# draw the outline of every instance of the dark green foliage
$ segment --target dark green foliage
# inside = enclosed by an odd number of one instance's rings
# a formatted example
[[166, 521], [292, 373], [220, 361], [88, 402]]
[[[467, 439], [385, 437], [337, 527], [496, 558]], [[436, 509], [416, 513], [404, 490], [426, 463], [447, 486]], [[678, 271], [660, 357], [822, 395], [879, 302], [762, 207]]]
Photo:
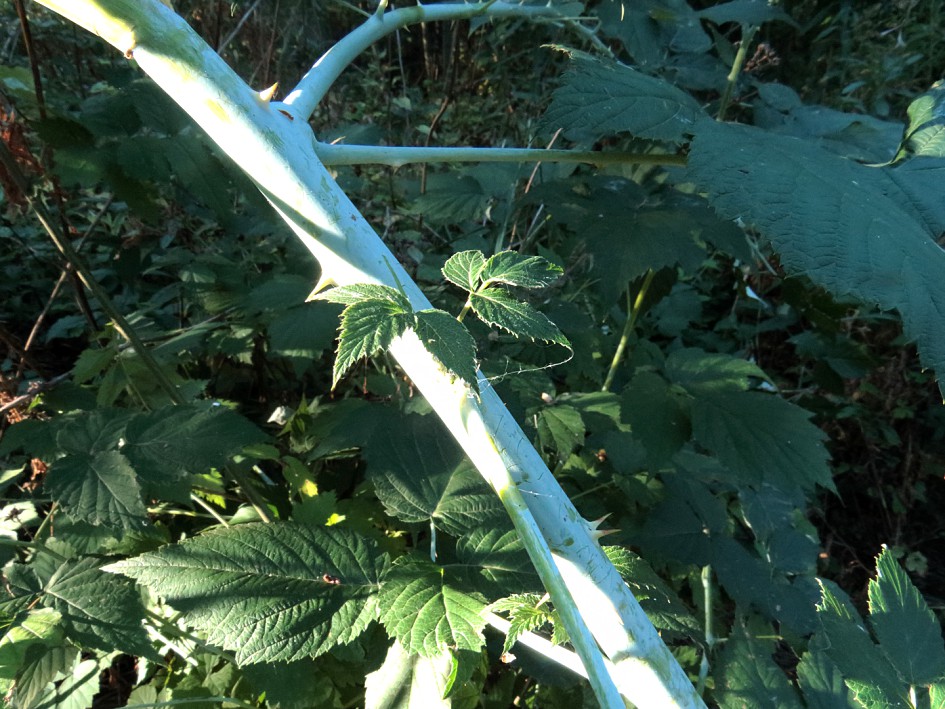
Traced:
[[[437, 306], [416, 312], [400, 290], [367, 284], [331, 289], [307, 303], [318, 269], [258, 197], [172, 103], [117, 56], [45, 14], [30, 15], [46, 81], [46, 117], [41, 118], [25, 54], [0, 69], [4, 131], [38, 195], [75, 240], [96, 277], [145, 340], [183, 402], [175, 404], [92, 301], [87, 312], [60, 294], [38, 322], [63, 265], [20, 195], [5, 182], [0, 257], [0, 406], [35, 384], [45, 389], [2, 430], [0, 690], [15, 707], [85, 707], [104, 701], [98, 676], [116, 677], [111, 653], [134, 654], [139, 670], [113, 704], [232, 700], [267, 707], [566, 707], [589, 703], [585, 685], [515, 642], [526, 631], [568, 642], [499, 501], [384, 352], [412, 329], [449, 373], [475, 388], [489, 378], [586, 519], [606, 518], [608, 555], [712, 707], [888, 707], [943, 706], [945, 675], [940, 603], [945, 415], [933, 379], [944, 373], [942, 90], [928, 68], [942, 66], [941, 3], [891, 3], [606, 1], [561, 10], [595, 18], [612, 57], [565, 25], [500, 22], [427, 26], [378, 44], [314, 116], [318, 138], [381, 144], [548, 145], [614, 150], [644, 154], [647, 162], [596, 169], [563, 165], [339, 169], [337, 178]], [[226, 47], [226, 58], [256, 85], [293, 82], [357, 17], [338, 8], [285, 0], [258, 6]], [[251, 3], [174, 2], [215, 45], [224, 41]], [[714, 121], [741, 43], [748, 59], [731, 86], [730, 122]], [[486, 608], [512, 623], [506, 639], [487, 628]], [[666, 154], [686, 158], [686, 167], [660, 167]]]

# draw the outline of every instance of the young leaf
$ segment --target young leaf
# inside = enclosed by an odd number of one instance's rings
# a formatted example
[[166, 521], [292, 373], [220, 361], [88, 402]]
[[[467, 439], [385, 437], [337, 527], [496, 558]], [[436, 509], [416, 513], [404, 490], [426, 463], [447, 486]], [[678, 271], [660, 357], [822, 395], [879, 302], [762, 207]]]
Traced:
[[351, 366], [361, 359], [385, 351], [394, 339], [414, 325], [415, 317], [409, 309], [405, 310], [401, 302], [389, 299], [370, 298], [349, 304], [342, 314], [338, 349], [333, 370], [333, 387], [337, 384]]
[[444, 568], [418, 558], [400, 557], [384, 580], [379, 597], [382, 621], [390, 635], [400, 641], [409, 653], [431, 658], [449, 650], [461, 649], [477, 651], [485, 644], [482, 634], [485, 623], [482, 613], [486, 605], [480, 597], [464, 592], [451, 582], [444, 572]]
[[208, 641], [235, 652], [238, 663], [285, 662], [317, 655], [355, 639], [376, 617], [375, 596], [387, 559], [372, 542], [348, 530], [335, 527], [315, 528], [285, 522], [274, 524], [246, 524], [213, 531], [157, 551], [111, 564], [105, 570], [134, 578], [184, 613], [187, 621], [207, 633]]
[[487, 324], [501, 328], [518, 337], [524, 337], [533, 340], [538, 339], [559, 344], [570, 349], [570, 343], [561, 331], [545, 315], [526, 303], [515, 299], [499, 286], [485, 289], [470, 296], [470, 303], [475, 313]]
[[481, 270], [479, 276], [484, 288], [494, 283], [499, 283], [531, 289], [547, 287], [559, 279], [563, 271], [560, 267], [539, 256], [527, 256], [511, 251], [502, 251], [490, 257]]
[[365, 283], [346, 286], [339, 286], [317, 294], [314, 299], [345, 305], [351, 305], [366, 300], [378, 300], [387, 301], [398, 306], [402, 312], [410, 312], [411, 306], [405, 296], [397, 290], [389, 286]]
[[478, 384], [475, 361], [476, 349], [475, 342], [464, 325], [444, 311], [433, 309], [416, 312], [416, 333], [427, 348], [440, 362], [445, 368], [461, 379], [478, 392]]
[[480, 282], [480, 274], [485, 266], [485, 259], [481, 251], [475, 250], [468, 250], [453, 254], [446, 262], [443, 267], [442, 272], [445, 278], [454, 284], [470, 292], [477, 290]]
[[908, 685], [926, 685], [945, 675], [945, 647], [939, 622], [905, 572], [888, 549], [884, 549], [877, 558], [876, 567], [877, 577], [869, 582], [870, 624], [883, 652]]
[[49, 470], [45, 482], [45, 487], [52, 499], [58, 502], [72, 518], [117, 530], [140, 530], [148, 526], [147, 512], [142, 500], [142, 492], [133, 469], [124, 455], [113, 450], [94, 454], [74, 454], [55, 461]]
[[539, 594], [528, 593], [526, 594], [515, 594], [497, 601], [490, 605], [489, 609], [494, 612], [504, 612], [509, 614], [510, 627], [503, 646], [503, 653], [510, 652], [518, 638], [522, 633], [535, 631], [548, 623], [552, 623], [557, 619], [555, 614], [542, 604], [542, 598]]
[[697, 120], [705, 115], [699, 103], [687, 93], [662, 80], [642, 73], [623, 64], [610, 60], [600, 60], [580, 52], [570, 51], [572, 61], [562, 86], [554, 92], [551, 103], [541, 123], [552, 130], [562, 128], [569, 137], [586, 137], [597, 138], [621, 132], [627, 132], [637, 137], [678, 143], [683, 141], [685, 135], [691, 133]]

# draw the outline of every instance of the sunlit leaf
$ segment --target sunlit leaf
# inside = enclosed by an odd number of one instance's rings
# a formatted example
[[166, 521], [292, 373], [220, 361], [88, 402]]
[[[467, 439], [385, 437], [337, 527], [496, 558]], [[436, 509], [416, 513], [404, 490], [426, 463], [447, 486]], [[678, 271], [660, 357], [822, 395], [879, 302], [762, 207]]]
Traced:
[[445, 278], [454, 284], [470, 292], [476, 291], [480, 281], [480, 275], [485, 265], [485, 258], [481, 251], [475, 250], [468, 250], [455, 253], [449, 257], [443, 267], [442, 272]]
[[473, 309], [479, 318], [493, 326], [501, 328], [519, 337], [556, 343], [569, 348], [570, 344], [566, 337], [545, 315], [526, 303], [518, 300], [500, 287], [491, 287], [472, 294], [470, 300]]

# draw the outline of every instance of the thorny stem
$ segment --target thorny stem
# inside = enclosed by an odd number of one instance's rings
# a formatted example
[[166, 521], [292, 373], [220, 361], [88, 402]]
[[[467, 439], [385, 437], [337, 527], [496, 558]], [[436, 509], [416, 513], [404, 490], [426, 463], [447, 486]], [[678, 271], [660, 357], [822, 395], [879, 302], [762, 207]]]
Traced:
[[627, 292], [628, 314], [621, 336], [601, 391], [606, 392], [610, 390], [618, 368], [622, 361], [630, 338], [642, 310], [642, 305], [655, 274], [651, 268], [647, 273], [634, 301], [631, 306], [629, 291]]

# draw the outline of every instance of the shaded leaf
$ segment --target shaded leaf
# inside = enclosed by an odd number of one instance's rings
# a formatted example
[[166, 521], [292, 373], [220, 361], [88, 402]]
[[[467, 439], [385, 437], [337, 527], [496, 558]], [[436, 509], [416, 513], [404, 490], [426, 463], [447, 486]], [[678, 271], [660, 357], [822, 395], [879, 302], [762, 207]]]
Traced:
[[284, 522], [271, 524], [252, 523], [211, 531], [188, 541], [110, 565], [106, 570], [135, 578], [185, 614], [187, 621], [207, 633], [208, 641], [235, 652], [238, 663], [291, 661], [317, 655], [356, 638], [376, 617], [375, 595], [387, 560], [374, 543], [350, 531], [335, 527], [317, 528]]
[[714, 673], [716, 684], [715, 697], [721, 709], [742, 709], [748, 707], [761, 709], [767, 707], [774, 709], [799, 709], [802, 705], [798, 696], [782, 670], [776, 665], [772, 657], [774, 649], [772, 642], [760, 640], [744, 623], [738, 623], [725, 645]]
[[691, 133], [697, 120], [705, 115], [700, 105], [689, 94], [662, 80], [642, 73], [630, 67], [611, 60], [601, 60], [576, 51], [570, 51], [571, 63], [563, 78], [563, 85], [553, 93], [552, 101], [541, 122], [551, 131], [562, 127], [569, 138], [597, 138], [622, 132], [626, 132], [638, 137], [681, 143], [687, 134]]
[[808, 709], [851, 709], [855, 706], [841, 674], [834, 663], [820, 650], [811, 650], [805, 653], [797, 667], [798, 683], [802, 691]]
[[736, 22], [746, 26], [758, 26], [764, 23], [777, 20], [788, 23], [796, 27], [797, 23], [787, 14], [778, 7], [770, 5], [766, 0], [731, 0], [697, 11], [698, 16], [717, 24]]
[[900, 154], [907, 152], [915, 156], [945, 157], [945, 85], [938, 81], [930, 90], [912, 101], [907, 110], [909, 121]]
[[131, 581], [104, 572], [101, 567], [102, 561], [87, 557], [74, 561], [67, 561], [58, 568], [44, 585], [42, 603], [58, 611], [68, 634], [82, 644], [109, 652], [117, 650], [152, 657], [154, 653], [142, 624], [144, 612], [137, 589]]
[[[940, 286], [945, 268], [945, 253], [917, 216], [918, 205], [904, 206], [888, 195], [901, 194], [892, 169], [870, 168], [833, 155], [807, 142], [746, 127], [706, 121], [700, 123], [690, 152], [687, 175], [708, 193], [709, 200], [724, 216], [752, 223], [775, 245], [788, 269], [805, 273], [815, 282], [841, 295], [848, 294], [883, 308], [895, 308], [901, 314], [907, 336], [917, 340], [923, 363], [945, 373], [945, 342], [940, 325], [945, 317], [945, 291]], [[924, 191], [936, 192], [941, 183], [927, 180]]]
[[124, 455], [113, 450], [94, 454], [73, 454], [54, 462], [48, 472], [44, 485], [49, 494], [72, 518], [93, 524], [126, 531], [143, 529], [149, 525], [146, 509], [142, 500], [142, 492], [133, 469]]
[[647, 463], [653, 468], [659, 468], [672, 458], [690, 438], [691, 426], [685, 399], [661, 377], [653, 372], [639, 371], [624, 391], [621, 401], [621, 417], [630, 423], [634, 436], [645, 448], [647, 455]]
[[547, 406], [540, 410], [537, 417], [537, 425], [539, 438], [543, 446], [554, 450], [560, 459], [564, 459], [584, 442], [586, 430], [581, 414], [573, 407], [566, 405]]

